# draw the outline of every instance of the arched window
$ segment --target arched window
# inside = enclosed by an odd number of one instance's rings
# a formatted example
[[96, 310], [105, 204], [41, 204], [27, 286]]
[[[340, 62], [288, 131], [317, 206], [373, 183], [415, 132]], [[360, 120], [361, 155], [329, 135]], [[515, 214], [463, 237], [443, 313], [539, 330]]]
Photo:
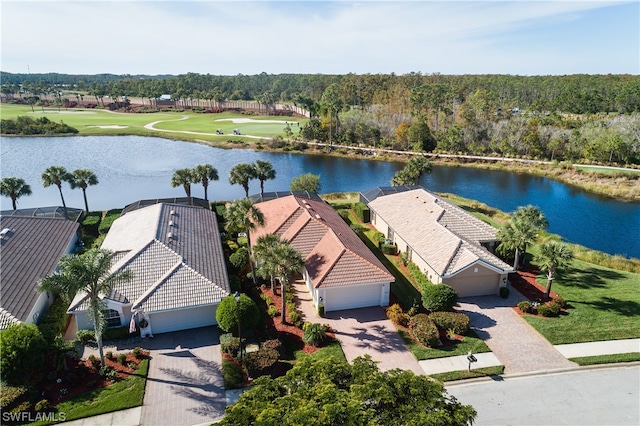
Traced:
[[103, 311], [105, 318], [107, 328], [115, 327], [119, 327], [122, 326], [119, 312], [113, 309], [109, 309]]

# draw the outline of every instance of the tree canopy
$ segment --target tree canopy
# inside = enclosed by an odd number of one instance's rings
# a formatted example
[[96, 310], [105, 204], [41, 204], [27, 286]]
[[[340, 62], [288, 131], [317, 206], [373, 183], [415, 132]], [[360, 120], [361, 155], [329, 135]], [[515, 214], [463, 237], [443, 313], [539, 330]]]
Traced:
[[423, 375], [417, 375], [410, 371], [398, 369], [382, 372], [369, 356], [356, 358], [351, 365], [333, 358], [317, 360], [307, 357], [301, 360], [284, 376], [273, 379], [268, 376], [258, 377], [251, 388], [243, 393], [237, 402], [226, 409], [226, 415], [219, 424], [224, 425], [274, 424], [287, 425], [334, 425], [338, 424], [365, 425], [470, 425], [476, 417], [476, 411], [470, 405], [463, 405], [445, 391], [443, 385]]
[[321, 190], [320, 175], [315, 175], [311, 173], [307, 173], [292, 179], [290, 186], [290, 191], [307, 191], [313, 193], [319, 193]]

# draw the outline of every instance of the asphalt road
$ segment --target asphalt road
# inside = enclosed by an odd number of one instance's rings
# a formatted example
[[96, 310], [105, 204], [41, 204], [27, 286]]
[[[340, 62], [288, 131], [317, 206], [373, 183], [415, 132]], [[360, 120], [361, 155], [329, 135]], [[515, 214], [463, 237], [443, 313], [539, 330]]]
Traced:
[[640, 364], [631, 366], [575, 370], [566, 372], [532, 376], [506, 377], [500, 381], [484, 381], [472, 383], [448, 384], [445, 388], [463, 404], [471, 404], [479, 414], [474, 425], [640, 425]]

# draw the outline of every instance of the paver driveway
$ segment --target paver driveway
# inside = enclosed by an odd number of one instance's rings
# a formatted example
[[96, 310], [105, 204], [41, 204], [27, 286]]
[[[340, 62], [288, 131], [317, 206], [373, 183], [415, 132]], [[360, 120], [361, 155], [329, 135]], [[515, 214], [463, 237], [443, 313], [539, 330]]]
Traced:
[[515, 312], [513, 308], [520, 301], [526, 298], [511, 287], [510, 296], [505, 299], [495, 296], [466, 297], [460, 299], [458, 311], [469, 315], [472, 327], [475, 331], [485, 342], [505, 367], [505, 373], [520, 373], [578, 367], [575, 363], [568, 360], [557, 350], [540, 334]]
[[395, 368], [410, 370], [417, 374], [424, 374], [423, 370], [398, 333], [392, 322], [387, 318], [383, 308], [375, 307], [329, 312], [322, 318], [318, 317], [313, 306], [310, 296], [304, 284], [298, 282], [293, 284], [293, 291], [295, 295], [297, 304], [305, 320], [311, 322], [329, 324], [335, 331], [336, 338], [340, 341], [345, 356], [350, 363], [357, 357], [367, 354], [378, 363], [380, 370], [385, 371]]
[[217, 327], [206, 327], [197, 329], [161, 334], [144, 346], [151, 350], [151, 359], [140, 423], [146, 426], [170, 425], [174, 426], [210, 423], [223, 417], [226, 404], [225, 393], [221, 367], [221, 358]]

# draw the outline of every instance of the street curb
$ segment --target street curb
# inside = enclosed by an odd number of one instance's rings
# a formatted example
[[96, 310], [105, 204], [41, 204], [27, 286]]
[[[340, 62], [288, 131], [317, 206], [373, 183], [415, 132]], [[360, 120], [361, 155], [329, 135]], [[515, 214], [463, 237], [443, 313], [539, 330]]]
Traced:
[[616, 368], [640, 366], [640, 361], [633, 361], [631, 362], [614, 363], [602, 364], [598, 364], [586, 366], [579, 366], [568, 368], [546, 370], [542, 370], [520, 373], [512, 373], [465, 379], [444, 382], [445, 386], [453, 386], [485, 382], [496, 381], [501, 381], [507, 379], [514, 379], [527, 377], [560, 374], [568, 372], [581, 371], [597, 370], [609, 368]]

